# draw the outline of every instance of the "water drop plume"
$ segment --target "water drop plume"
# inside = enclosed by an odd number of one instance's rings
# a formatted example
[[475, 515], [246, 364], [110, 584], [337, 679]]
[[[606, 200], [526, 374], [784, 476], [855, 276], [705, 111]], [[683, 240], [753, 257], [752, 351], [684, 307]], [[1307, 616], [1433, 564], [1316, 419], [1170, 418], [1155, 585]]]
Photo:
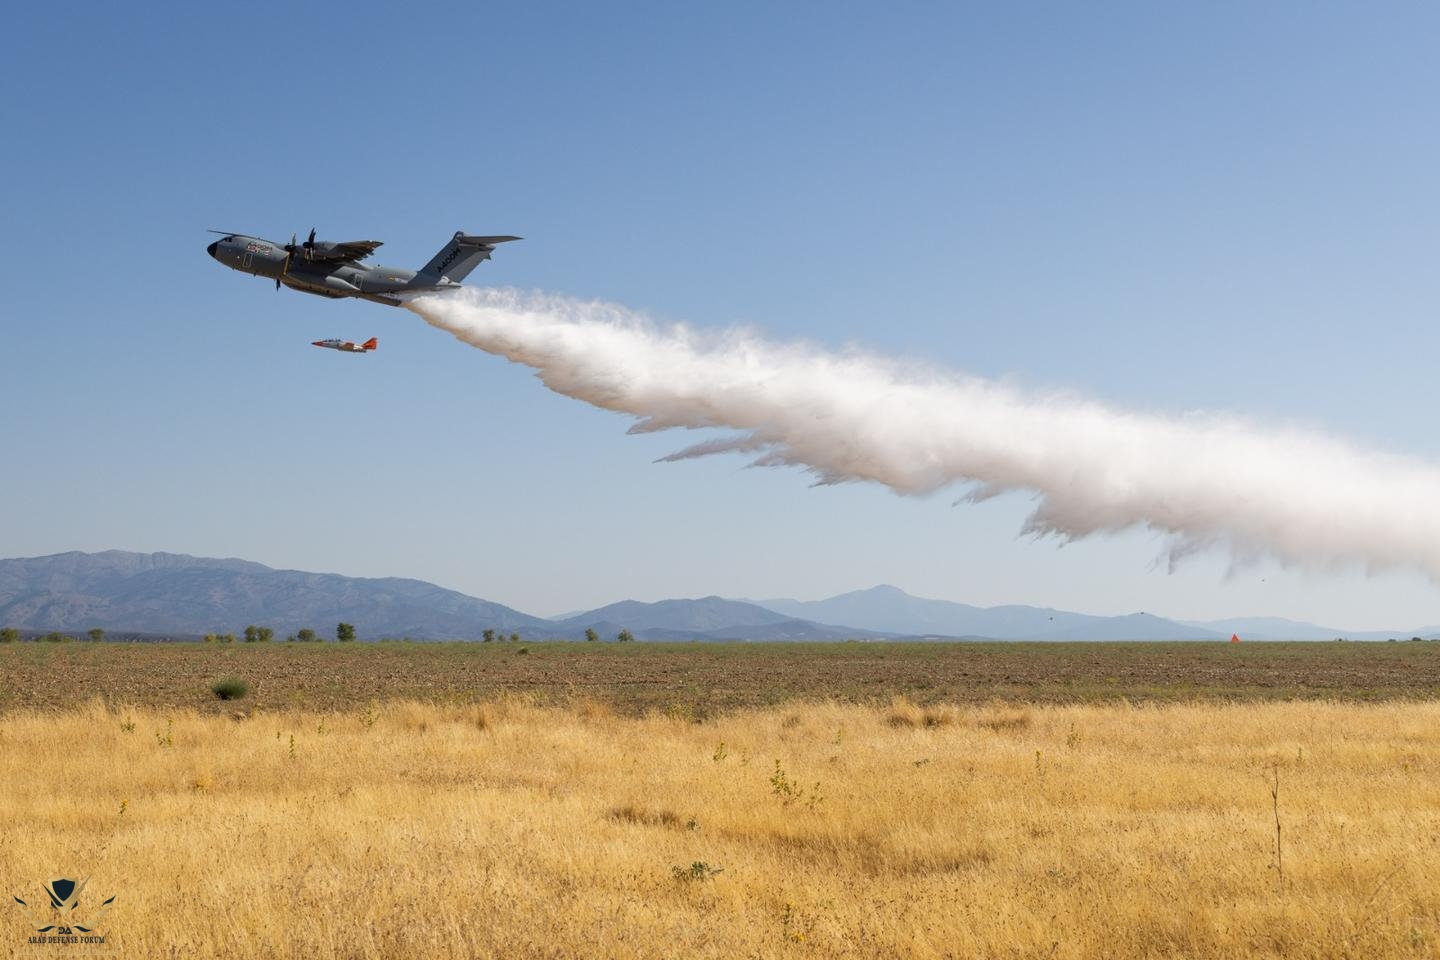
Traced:
[[1194, 552], [1222, 546], [1241, 560], [1267, 555], [1301, 568], [1412, 567], [1440, 583], [1440, 468], [1405, 456], [1374, 451], [1310, 430], [1264, 426], [1221, 413], [1174, 416], [1124, 411], [1071, 394], [1029, 392], [1004, 384], [850, 350], [831, 351], [804, 344], [772, 342], [749, 328], [712, 331], [655, 323], [619, 305], [507, 289], [469, 288], [416, 298], [408, 306], [429, 323], [478, 348], [533, 368], [547, 388], [635, 418], [631, 432], [708, 428], [725, 432], [676, 451], [666, 461], [740, 452], [759, 465], [788, 465], [808, 471], [820, 485], [865, 480], [911, 496], [962, 485], [961, 500], [977, 501], [1011, 491], [1030, 491], [1037, 503], [1022, 532], [1071, 539], [1141, 526], [1166, 534], [1171, 564]]

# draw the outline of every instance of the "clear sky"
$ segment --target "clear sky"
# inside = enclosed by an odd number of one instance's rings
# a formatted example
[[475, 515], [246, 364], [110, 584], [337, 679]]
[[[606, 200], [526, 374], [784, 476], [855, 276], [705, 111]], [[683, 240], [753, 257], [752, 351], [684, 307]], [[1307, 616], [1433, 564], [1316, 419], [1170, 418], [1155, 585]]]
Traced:
[[[456, 231], [521, 234], [468, 280], [601, 298], [700, 326], [752, 323], [779, 338], [868, 349], [1150, 412], [1220, 411], [1332, 433], [1368, 447], [1440, 461], [1434, 406], [1440, 242], [1440, 130], [1434, 122], [1440, 8], [1432, 4], [654, 4], [160, 5], [16, 5], [0, 35], [0, 257], [9, 278], [1, 305], [0, 556], [114, 548], [243, 557], [282, 567], [421, 578], [543, 615], [632, 598], [707, 595], [814, 598], [887, 581], [920, 594], [978, 604], [1033, 603], [1097, 613], [1151, 612], [1187, 618], [1275, 614], [1353, 628], [1440, 624], [1440, 590], [1416, 573], [1306, 575], [1206, 554], [1167, 574], [1157, 535], [1141, 530], [1063, 546], [1016, 537], [1031, 504], [1023, 495], [954, 508], [946, 495], [911, 501], [874, 486], [813, 489], [797, 471], [747, 469], [741, 458], [653, 464], [692, 437], [626, 434], [627, 420], [549, 393], [525, 370], [461, 345], [404, 310], [304, 296], [225, 269], [204, 254], [208, 227], [284, 239], [318, 226], [321, 238], [385, 240], [376, 261], [418, 268]], [[377, 337], [381, 351], [359, 359], [309, 347], [311, 339]]]

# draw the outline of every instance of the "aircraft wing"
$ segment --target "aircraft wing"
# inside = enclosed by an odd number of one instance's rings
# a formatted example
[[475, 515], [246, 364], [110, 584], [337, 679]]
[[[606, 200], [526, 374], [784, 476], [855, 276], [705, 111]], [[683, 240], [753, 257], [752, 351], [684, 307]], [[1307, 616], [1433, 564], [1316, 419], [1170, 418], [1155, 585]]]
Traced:
[[315, 244], [310, 255], [310, 259], [334, 262], [358, 261], [369, 256], [379, 247], [383, 245], [382, 241], [364, 240], [363, 241], [325, 242]]

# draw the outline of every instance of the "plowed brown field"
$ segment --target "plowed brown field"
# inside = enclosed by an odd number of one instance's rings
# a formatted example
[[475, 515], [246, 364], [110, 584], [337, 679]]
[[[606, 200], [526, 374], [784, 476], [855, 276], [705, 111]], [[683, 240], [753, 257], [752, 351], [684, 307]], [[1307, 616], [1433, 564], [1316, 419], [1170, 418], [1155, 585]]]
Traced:
[[238, 704], [217, 701], [208, 688], [220, 676], [238, 676], [251, 686], [243, 708], [336, 710], [395, 700], [459, 703], [483, 701], [504, 693], [525, 693], [535, 702], [601, 701], [631, 715], [654, 709], [700, 718], [734, 709], [800, 700], [876, 703], [901, 695], [918, 702], [980, 702], [998, 699], [1039, 703], [1078, 703], [1123, 699], [1142, 701], [1321, 699], [1367, 700], [1440, 698], [1440, 643], [1126, 643], [1098, 644], [942, 643], [748, 644], [550, 643], [158, 644], [28, 643], [0, 644], [0, 710], [64, 708], [99, 698], [110, 704], [232, 711]]

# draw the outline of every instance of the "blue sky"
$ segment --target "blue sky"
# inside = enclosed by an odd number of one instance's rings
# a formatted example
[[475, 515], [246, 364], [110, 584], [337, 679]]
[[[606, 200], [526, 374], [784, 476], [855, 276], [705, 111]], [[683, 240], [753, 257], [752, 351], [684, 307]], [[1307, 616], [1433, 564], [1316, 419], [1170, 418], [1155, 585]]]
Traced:
[[[469, 279], [606, 299], [700, 326], [752, 323], [778, 337], [854, 345], [1039, 388], [1068, 388], [1124, 408], [1160, 412], [1216, 410], [1331, 432], [1373, 448], [1440, 460], [1432, 409], [1440, 207], [1434, 5], [1013, 5], [480, 5], [410, 10], [362, 3], [242, 12], [221, 6], [16, 8], [1, 39], [0, 257], [11, 272], [0, 321], [3, 388], [0, 556], [116, 548], [244, 557], [283, 567], [422, 578], [543, 615], [617, 600], [701, 595], [817, 597], [881, 582], [971, 604], [1036, 603], [1098, 613], [1157, 612], [1184, 618], [1275, 613], [1353, 627], [1440, 623], [1440, 591], [1417, 573], [1307, 575], [1206, 555], [1167, 575], [1156, 535], [1141, 531], [1058, 547], [1016, 537], [1031, 503], [1021, 495], [963, 508], [860, 486], [813, 490], [798, 472], [746, 469], [742, 459], [653, 464], [689, 438], [625, 435], [626, 420], [548, 393], [526, 371], [462, 346], [403, 310], [307, 297], [225, 270], [205, 256], [206, 229], [385, 240], [377, 261], [418, 267], [456, 230], [524, 235]], [[376, 337], [381, 351], [362, 359], [311, 349], [311, 339]]]

